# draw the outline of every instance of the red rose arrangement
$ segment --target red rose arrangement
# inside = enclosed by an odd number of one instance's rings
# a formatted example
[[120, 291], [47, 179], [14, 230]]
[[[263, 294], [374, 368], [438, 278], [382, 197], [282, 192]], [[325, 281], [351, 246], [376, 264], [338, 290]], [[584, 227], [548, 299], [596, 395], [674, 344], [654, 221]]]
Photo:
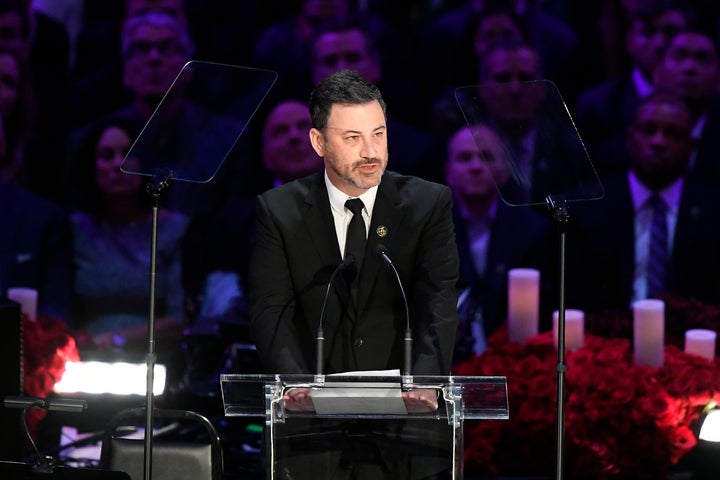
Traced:
[[[25, 394], [33, 397], [46, 398], [53, 392], [54, 385], [61, 379], [64, 372], [66, 361], [80, 361], [78, 350], [70, 329], [66, 323], [56, 318], [42, 315], [35, 321], [31, 321], [23, 314], [23, 386]], [[44, 418], [46, 410], [32, 409], [28, 411], [28, 427], [33, 435], [39, 422]]]
[[[666, 345], [664, 366], [658, 369], [634, 364], [631, 340], [623, 338], [606, 338], [586, 333], [582, 349], [566, 353], [565, 400], [564, 470], [568, 478], [586, 479], [633, 478], [663, 478], [696, 444], [695, 434], [704, 407], [711, 401], [720, 401], [720, 363], [685, 353], [674, 345]], [[510, 418], [503, 421], [487, 420], [466, 422], [465, 470], [467, 475], [488, 476], [500, 475], [553, 476], [556, 471], [557, 356], [551, 332], [535, 336], [521, 345], [507, 342], [507, 332], [503, 330], [490, 337], [488, 350], [455, 367], [453, 373], [460, 375], [498, 375], [507, 377]]]

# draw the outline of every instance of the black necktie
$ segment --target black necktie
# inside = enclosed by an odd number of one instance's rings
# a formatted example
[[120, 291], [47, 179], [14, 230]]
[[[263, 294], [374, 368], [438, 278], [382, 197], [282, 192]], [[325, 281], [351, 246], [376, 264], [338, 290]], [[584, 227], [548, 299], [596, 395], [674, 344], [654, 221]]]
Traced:
[[358, 198], [348, 199], [345, 203], [345, 207], [354, 214], [348, 226], [345, 249], [345, 256], [351, 254], [355, 257], [357, 264], [357, 270], [359, 271], [362, 261], [365, 249], [366, 237], [366, 232], [365, 223], [362, 216], [362, 210], [364, 206], [362, 200]]
[[668, 245], [668, 232], [666, 215], [667, 207], [664, 200], [658, 195], [654, 193], [647, 202], [652, 207], [652, 217], [650, 229], [650, 243], [648, 255], [647, 278], [647, 285], [648, 289], [647, 294], [647, 298], [656, 298], [664, 292], [667, 265], [669, 256]]

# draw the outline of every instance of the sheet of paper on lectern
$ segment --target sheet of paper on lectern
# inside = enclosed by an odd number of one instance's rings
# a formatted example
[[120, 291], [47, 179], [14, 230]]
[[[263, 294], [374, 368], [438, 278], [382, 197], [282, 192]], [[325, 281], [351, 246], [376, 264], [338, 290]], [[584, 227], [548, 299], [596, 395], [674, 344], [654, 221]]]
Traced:
[[321, 414], [403, 414], [407, 413], [402, 397], [400, 383], [380, 382], [345, 382], [341, 380], [343, 376], [352, 377], [400, 377], [400, 370], [346, 372], [338, 374], [328, 375], [328, 380], [323, 387], [313, 390], [312, 397], [316, 413]]

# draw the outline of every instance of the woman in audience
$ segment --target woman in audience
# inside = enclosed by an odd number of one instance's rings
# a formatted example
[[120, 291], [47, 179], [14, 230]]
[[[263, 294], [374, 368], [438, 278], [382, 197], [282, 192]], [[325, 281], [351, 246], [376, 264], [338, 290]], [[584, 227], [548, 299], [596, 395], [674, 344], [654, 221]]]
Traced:
[[[98, 126], [89, 133], [76, 161], [75, 179], [78, 191], [83, 192], [81, 208], [73, 212], [76, 275], [75, 286], [74, 321], [87, 335], [79, 335], [81, 353], [117, 351], [128, 353], [143, 351], [148, 332], [149, 306], [149, 282], [152, 224], [151, 196], [146, 192], [144, 176], [125, 173], [119, 169], [137, 134], [128, 124], [116, 120]], [[183, 292], [180, 279], [180, 245], [189, 221], [184, 215], [161, 208], [158, 214], [158, 231], [156, 273], [156, 329], [159, 349], [166, 345], [174, 354], [183, 329]], [[137, 171], [138, 165], [126, 165], [130, 171]]]

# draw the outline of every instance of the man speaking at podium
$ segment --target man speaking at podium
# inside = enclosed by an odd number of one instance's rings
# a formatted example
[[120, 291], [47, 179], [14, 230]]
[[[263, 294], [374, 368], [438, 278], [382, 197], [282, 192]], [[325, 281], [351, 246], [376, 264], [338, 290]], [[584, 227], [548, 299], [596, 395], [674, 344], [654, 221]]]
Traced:
[[[249, 275], [252, 335], [264, 370], [269, 373], [303, 374], [385, 370], [404, 371], [408, 330], [412, 334], [411, 373], [415, 375], [449, 375], [457, 324], [457, 298], [458, 260], [451, 210], [451, 192], [447, 187], [416, 178], [385, 171], [388, 161], [386, 107], [380, 91], [356, 73], [346, 70], [331, 74], [312, 91], [309, 103], [312, 125], [309, 135], [314, 150], [324, 159], [324, 171], [265, 192], [257, 198], [255, 233]], [[347, 460], [347, 449], [339, 458], [339, 470], [333, 470], [333, 478], [437, 478], [430, 473], [367, 458]], [[438, 402], [436, 390], [416, 389], [402, 392], [407, 412], [435, 411]], [[287, 410], [313, 411], [311, 390], [296, 387], [283, 396]], [[304, 468], [290, 472], [285, 478], [322, 478], [305, 463]], [[317, 336], [321, 326], [325, 344], [318, 359]]]

